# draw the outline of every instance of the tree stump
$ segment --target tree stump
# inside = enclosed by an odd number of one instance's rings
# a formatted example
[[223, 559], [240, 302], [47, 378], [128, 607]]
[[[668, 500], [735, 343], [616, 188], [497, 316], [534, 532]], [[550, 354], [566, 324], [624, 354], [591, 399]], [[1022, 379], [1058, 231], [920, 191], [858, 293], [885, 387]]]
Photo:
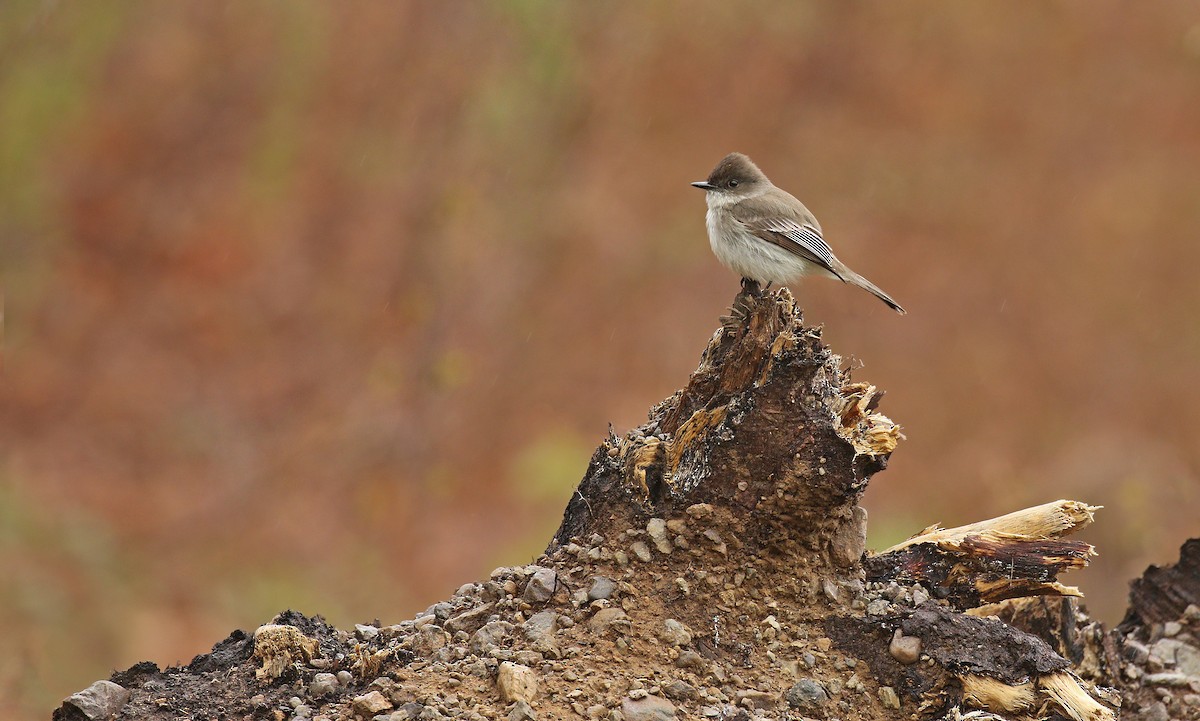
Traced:
[[[1124, 696], [1149, 714], [1168, 708], [1158, 689], [1178, 678], [1142, 683], [1151, 671], [1130, 677], [1129, 649], [1172, 654], [1172, 673], [1188, 664], [1183, 621], [1197, 609], [1147, 581], [1139, 609], [1117, 633], [1092, 625], [1056, 575], [1087, 562], [1092, 547], [1063, 537], [1091, 520], [1094, 507], [1064, 500], [960, 529], [929, 529], [881, 555], [865, 555], [866, 514], [857, 501], [902, 438], [899, 427], [877, 409], [882, 393], [850, 378], [814, 328], [805, 327], [790, 293], [740, 293], [731, 316], [712, 338], [685, 387], [651, 409], [646, 424], [600, 443], [544, 555], [531, 565], [501, 568], [405, 622], [343, 629], [288, 611], [250, 635], [239, 631], [185, 667], [162, 670], [148, 662], [112, 676], [112, 682], [130, 692], [116, 718], [405, 719], [765, 719], [1036, 718], [1111, 719]], [[76, 694], [54, 713], [56, 719], [89, 718]], [[103, 688], [105, 699], [126, 699], [111, 684]], [[1169, 711], [1189, 708], [1181, 691]]]

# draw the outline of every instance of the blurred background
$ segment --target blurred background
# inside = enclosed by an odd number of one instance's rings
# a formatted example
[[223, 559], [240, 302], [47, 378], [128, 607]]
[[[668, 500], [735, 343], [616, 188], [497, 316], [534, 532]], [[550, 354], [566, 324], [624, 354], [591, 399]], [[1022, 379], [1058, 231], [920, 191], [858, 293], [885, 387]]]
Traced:
[[1200, 282], [1200, 10], [1188, 2], [1007, 4], [617, 2], [177, 3], [8, 0], [0, 6], [0, 234], [5, 323], [0, 439], [0, 717], [43, 719], [62, 697], [135, 662], [185, 663], [236, 628], [251, 629], [288, 607], [336, 622], [399, 621], [499, 565], [526, 563], [541, 552], [609, 422], [621, 433], [644, 420], [647, 408], [683, 384], [739, 286], [707, 248], [702, 193], [690, 188], [728, 151], [742, 150], [816, 212], [840, 258], [894, 295], [911, 313], [901, 318], [866, 293], [821, 279], [796, 289], [807, 316], [861, 378], [889, 391], [883, 407], [908, 437], [867, 491], [872, 547], [882, 548], [936, 521], [957, 525], [1065, 496], [1107, 506], [1084, 536], [1101, 551], [1091, 570], [1073, 576], [1102, 620], [1120, 620], [1128, 580], [1200, 532]]

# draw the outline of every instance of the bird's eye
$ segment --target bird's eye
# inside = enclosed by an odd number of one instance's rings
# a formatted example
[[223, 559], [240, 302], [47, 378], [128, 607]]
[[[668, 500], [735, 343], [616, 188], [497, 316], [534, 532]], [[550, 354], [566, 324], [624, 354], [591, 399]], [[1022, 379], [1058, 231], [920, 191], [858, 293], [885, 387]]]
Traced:
[[737, 179], [731, 179], [728, 183], [729, 187], [737, 187], [737, 186], [739, 182]]

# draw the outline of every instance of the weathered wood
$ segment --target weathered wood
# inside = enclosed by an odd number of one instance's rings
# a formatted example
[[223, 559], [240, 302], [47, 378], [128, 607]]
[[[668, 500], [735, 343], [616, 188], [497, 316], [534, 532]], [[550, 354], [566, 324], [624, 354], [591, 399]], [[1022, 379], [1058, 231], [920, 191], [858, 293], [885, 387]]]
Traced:
[[1141, 577], [1131, 583], [1129, 608], [1119, 627], [1124, 632], [1130, 632], [1137, 628], [1143, 628], [1152, 624], [1178, 620], [1190, 604], [1200, 606], [1200, 538], [1192, 538], [1182, 545], [1178, 562], [1164, 567], [1150, 566]]
[[1064, 571], [1085, 566], [1095, 553], [1091, 544], [1061, 538], [1091, 523], [1097, 507], [1074, 501], [1060, 500], [968, 525], [949, 529], [933, 526], [878, 555], [863, 560], [868, 580], [879, 581], [918, 582], [930, 588], [937, 597], [947, 599], [958, 608], [966, 609], [1011, 598], [1045, 595], [1058, 596], [1079, 596], [1078, 588], [1061, 585], [1056, 579]]
[[[1071, 609], [1012, 605], [1007, 621], [971, 616], [961, 610], [1009, 596], [1076, 593], [1056, 580], [1057, 574], [1086, 563], [1092, 547], [1062, 537], [1091, 521], [1093, 507], [1065, 500], [956, 529], [932, 528], [881, 555], [864, 558], [866, 517], [857, 500], [901, 439], [900, 428], [878, 410], [881, 393], [868, 383], [850, 381], [816, 329], [805, 327], [789, 292], [742, 293], [684, 388], [651, 409], [647, 423], [620, 436], [610, 433], [597, 449], [545, 554], [533, 564], [502, 568], [405, 622], [340, 631], [319, 620], [286, 613], [255, 635], [237, 634], [188, 666], [164, 671], [144, 663], [112, 678], [132, 692], [118, 719], [284, 717], [298, 695], [316, 718], [395, 718], [837, 718], [854, 721], [912, 718], [1071, 718], [1077, 721], [1107, 721], [1120, 701], [1076, 675], [1104, 683], [1130, 670], [1117, 656], [1136, 647], [1110, 646], [1104, 664], [1085, 665], [1091, 647]], [[1163, 687], [1147, 684], [1125, 695], [1153, 711]], [[1177, 648], [1159, 639], [1157, 652]]]
[[593, 533], [604, 535], [645, 524], [646, 518], [679, 516], [691, 505], [704, 502], [729, 511], [746, 527], [749, 554], [763, 547], [819, 547], [818, 564], [846, 565], [843, 559], [860, 555], [835, 546], [863, 536], [866, 518], [854, 509], [871, 475], [884, 467], [899, 438], [899, 427], [872, 407], [878, 391], [868, 384], [851, 382], [842, 374], [839, 357], [822, 344], [819, 329], [806, 328], [789, 292], [782, 290], [763, 295], [740, 294], [734, 304], [741, 322], [727, 324], [715, 334], [684, 389], [652, 408], [648, 422], [621, 437], [610, 436], [593, 455], [587, 473], [569, 503], [548, 551]]

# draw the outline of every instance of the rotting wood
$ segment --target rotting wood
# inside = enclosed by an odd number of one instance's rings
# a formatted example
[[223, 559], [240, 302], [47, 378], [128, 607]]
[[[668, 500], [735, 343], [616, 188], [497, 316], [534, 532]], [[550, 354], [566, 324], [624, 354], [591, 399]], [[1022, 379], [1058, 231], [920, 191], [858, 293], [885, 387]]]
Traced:
[[[280, 715], [296, 695], [318, 718], [378, 717], [378, 709], [395, 709], [394, 717], [578, 718], [650, 711], [660, 717], [888, 719], [1047, 718], [1106, 721], [1119, 705], [1160, 718], [1189, 718], [1184, 701], [1165, 709], [1166, 698], [1181, 698], [1189, 645], [1200, 631], [1200, 608], [1186, 605], [1177, 621], [1140, 622], [1177, 612], [1189, 564], [1147, 580], [1145, 609], [1127, 638], [1085, 623], [1073, 599], [1025, 600], [980, 607], [982, 602], [1013, 595], [1075, 592], [1057, 582], [1057, 574], [1086, 563], [1092, 547], [1062, 537], [1090, 522], [1095, 507], [1065, 500], [956, 529], [932, 528], [881, 555], [863, 558], [866, 515], [857, 501], [903, 435], [878, 409], [881, 393], [870, 384], [850, 381], [816, 329], [805, 327], [789, 292], [738, 295], [734, 314], [713, 337], [685, 387], [651, 409], [647, 423], [619, 436], [612, 433], [598, 446], [545, 554], [529, 565], [500, 568], [405, 622], [344, 630], [286, 611], [254, 639], [239, 631], [185, 667], [162, 670], [147, 662], [112, 677], [132, 692], [118, 719]], [[519, 700], [497, 684], [501, 661], [530, 681]], [[271, 638], [288, 639], [289, 655], [272, 654]], [[1091, 683], [1122, 684], [1118, 697]]]
[[868, 580], [878, 581], [893, 580], [905, 583], [919, 582], [931, 588], [938, 597], [947, 599], [958, 608], [966, 609], [1011, 598], [1035, 596], [1079, 596], [1079, 589], [1058, 583], [1057, 578], [1063, 572], [1086, 565], [1095, 552], [1091, 544], [1061, 538], [1090, 524], [1098, 507], [1075, 501], [1059, 500], [972, 524], [948, 529], [933, 526], [882, 553], [868, 557], [864, 562]]

